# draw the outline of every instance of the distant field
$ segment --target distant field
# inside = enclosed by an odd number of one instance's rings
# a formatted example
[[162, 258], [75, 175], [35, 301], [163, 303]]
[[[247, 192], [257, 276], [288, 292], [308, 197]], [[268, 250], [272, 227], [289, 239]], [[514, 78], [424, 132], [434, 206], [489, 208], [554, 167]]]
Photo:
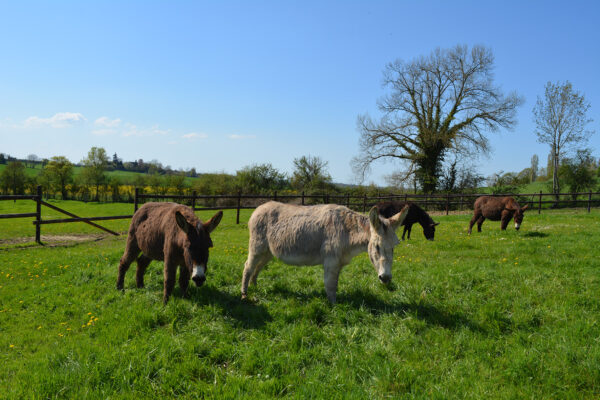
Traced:
[[[127, 274], [124, 294], [114, 289], [118, 262], [124, 248], [125, 236], [111, 237], [81, 223], [46, 226], [42, 232], [48, 236], [81, 236], [85, 242], [68, 241], [34, 245], [32, 220], [0, 220], [0, 397], [11, 399], [32, 398], [270, 398], [274, 397], [343, 399], [350, 398], [600, 398], [600, 249], [600, 211], [561, 210], [527, 213], [521, 231], [499, 231], [499, 223], [485, 221], [482, 234], [466, 235], [470, 215], [435, 216], [440, 222], [434, 243], [425, 240], [418, 225], [413, 228], [412, 239], [396, 246], [391, 288], [381, 286], [366, 254], [360, 255], [341, 273], [337, 305], [331, 307], [325, 298], [321, 267], [290, 267], [274, 261], [259, 277], [258, 286], [249, 288], [250, 304], [240, 301], [240, 285], [248, 238], [246, 224], [251, 211], [242, 211], [242, 224], [235, 225], [235, 211], [226, 211], [222, 224], [214, 231], [207, 283], [201, 288], [191, 287], [189, 298], [181, 299], [178, 287], [167, 306], [162, 305], [162, 262], [152, 262], [146, 275], [146, 289], [135, 289], [134, 265]], [[132, 212], [132, 205], [61, 202], [53, 203], [81, 215], [112, 215]], [[35, 203], [1, 201], [0, 213], [31, 211]], [[101, 223], [120, 232], [127, 232], [128, 220]], [[200, 218], [209, 218], [214, 212], [201, 212]]]
[[[115, 170], [116, 171], [107, 171], [106, 173], [108, 177], [116, 176], [120, 178], [124, 182], [133, 182], [135, 179], [135, 177], [141, 175], [148, 176], [148, 174], [136, 172]], [[34, 177], [38, 175], [41, 170], [41, 164], [36, 164], [34, 168], [26, 167], [25, 171], [27, 176]], [[73, 172], [75, 176], [77, 176], [82, 173], [83, 167], [73, 166]], [[185, 177], [186, 182], [190, 183], [194, 182], [198, 178]], [[6, 168], [6, 164], [0, 164], [0, 171]]]

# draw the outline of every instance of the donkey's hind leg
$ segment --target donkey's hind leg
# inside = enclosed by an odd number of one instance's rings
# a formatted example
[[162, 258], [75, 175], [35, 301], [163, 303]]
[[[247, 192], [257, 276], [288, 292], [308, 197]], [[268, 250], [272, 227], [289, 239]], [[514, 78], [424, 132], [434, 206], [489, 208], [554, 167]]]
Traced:
[[475, 210], [474, 215], [470, 221], [469, 226], [468, 232], [469, 236], [471, 234], [473, 225], [475, 224], [482, 215], [478, 212], [476, 211]]
[[151, 259], [143, 254], [137, 259], [136, 279], [136, 283], [138, 288], [143, 288], [144, 286], [144, 275], [147, 268], [151, 261]]
[[485, 218], [486, 217], [482, 216], [478, 219], [477, 224], [477, 231], [480, 232], [481, 232], [481, 227], [485, 219]]
[[271, 254], [269, 253], [264, 253], [260, 259], [258, 261], [254, 269], [254, 271], [250, 279], [250, 285], [256, 285], [258, 275], [265, 265], [273, 258]]
[[122, 290], [124, 286], [124, 278], [126, 273], [129, 268], [130, 264], [136, 259], [141, 250], [139, 248], [135, 236], [130, 234], [127, 240], [125, 252], [120, 260], [118, 271], [117, 283], [116, 285], [117, 289]]
[[247, 289], [250, 281], [254, 284], [256, 284], [256, 279], [258, 274], [264, 265], [265, 265], [273, 258], [269, 250], [264, 251], [260, 252], [256, 252], [255, 249], [250, 249], [247, 261], [246, 261], [243, 273], [241, 292], [243, 300], [247, 297]]

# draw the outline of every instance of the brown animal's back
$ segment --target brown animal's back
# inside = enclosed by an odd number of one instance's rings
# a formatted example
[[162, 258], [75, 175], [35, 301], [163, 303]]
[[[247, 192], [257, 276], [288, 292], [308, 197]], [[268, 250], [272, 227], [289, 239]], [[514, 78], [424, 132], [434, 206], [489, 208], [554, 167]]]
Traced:
[[399, 212], [401, 212], [404, 206], [408, 205], [409, 209], [405, 219], [402, 224], [403, 225], [412, 224], [418, 221], [419, 211], [424, 211], [415, 204], [410, 202], [388, 201], [384, 201], [386, 202], [381, 202], [376, 205], [379, 211], [380, 215], [386, 218], [389, 218], [395, 215]]
[[185, 239], [183, 233], [176, 223], [175, 212], [178, 211], [194, 226], [198, 224], [199, 220], [191, 208], [175, 203], [168, 203], [152, 202], [145, 204], [137, 210], [132, 219], [129, 231], [129, 236], [134, 235], [140, 250], [147, 256], [151, 258], [160, 260], [164, 259], [164, 251], [165, 243], [180, 244]]
[[510, 196], [501, 197], [489, 196], [482, 196], [477, 198], [474, 204], [475, 211], [479, 210], [484, 217], [491, 220], [496, 221], [502, 219], [502, 212], [506, 209], [515, 208], [519, 208], [519, 204]]

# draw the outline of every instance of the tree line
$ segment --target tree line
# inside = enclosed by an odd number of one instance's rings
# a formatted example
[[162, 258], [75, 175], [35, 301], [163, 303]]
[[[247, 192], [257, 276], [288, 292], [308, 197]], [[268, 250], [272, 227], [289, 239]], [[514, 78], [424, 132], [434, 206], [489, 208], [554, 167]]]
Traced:
[[[230, 195], [240, 192], [246, 194], [271, 194], [276, 191], [282, 194], [344, 194], [373, 196], [386, 192], [373, 184], [366, 186], [354, 186], [334, 184], [328, 170], [328, 163], [319, 157], [303, 156], [293, 160], [294, 171], [289, 176], [273, 167], [270, 163], [248, 165], [238, 170], [235, 174], [219, 173], [193, 173], [158, 167], [158, 162], [149, 163], [155, 166], [146, 172], [121, 176], [113, 173], [129, 163], [123, 163], [115, 154], [110, 160], [105, 149], [100, 147], [92, 147], [85, 158], [79, 164], [74, 164], [64, 156], [55, 156], [42, 162], [38, 159], [19, 160], [5, 156], [3, 160], [6, 165], [0, 172], [0, 193], [5, 194], [16, 194], [35, 193], [37, 185], [41, 185], [44, 193], [47, 197], [88, 201], [133, 201], [135, 187], [152, 194], [191, 195], [194, 191], [200, 195]], [[75, 173], [76, 166], [80, 170]]]

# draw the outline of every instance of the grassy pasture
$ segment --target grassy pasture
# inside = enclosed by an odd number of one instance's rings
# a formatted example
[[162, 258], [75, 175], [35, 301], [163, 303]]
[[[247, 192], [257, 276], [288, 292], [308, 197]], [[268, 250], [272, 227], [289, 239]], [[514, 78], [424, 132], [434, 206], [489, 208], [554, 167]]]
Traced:
[[[600, 238], [600, 211], [564, 210], [527, 213], [521, 231], [499, 231], [499, 223], [486, 221], [481, 234], [466, 235], [470, 215], [440, 216], [435, 242], [426, 242], [418, 225], [414, 227], [412, 240], [396, 247], [393, 284], [388, 288], [380, 284], [366, 254], [360, 255], [341, 273], [337, 304], [331, 307], [325, 298], [321, 267], [293, 268], [274, 261], [259, 275], [258, 286], [249, 288], [250, 303], [240, 302], [239, 290], [248, 237], [246, 224], [235, 225], [235, 211], [226, 211], [223, 221], [214, 233], [207, 283], [201, 288], [190, 287], [190, 297], [183, 299], [177, 287], [167, 307], [162, 305], [162, 263], [152, 262], [146, 274], [146, 289], [135, 289], [134, 264], [126, 277], [124, 293], [115, 290], [116, 271], [126, 237], [111, 237], [81, 223], [43, 226], [42, 235], [102, 235], [102, 239], [42, 246], [32, 244], [34, 229], [31, 220], [0, 220], [0, 398], [150, 398], [178, 396], [184, 398], [512, 398], [598, 398], [600, 394]], [[82, 216], [128, 214], [132, 205], [55, 202], [59, 206]], [[0, 202], [0, 213], [33, 211], [33, 201], [14, 202]], [[129, 220], [99, 223], [125, 233]], [[46, 208], [44, 218], [59, 217]], [[213, 212], [200, 212], [201, 219], [209, 218]], [[241, 214], [246, 223], [251, 211]], [[15, 244], [15, 238], [29, 237]]]

